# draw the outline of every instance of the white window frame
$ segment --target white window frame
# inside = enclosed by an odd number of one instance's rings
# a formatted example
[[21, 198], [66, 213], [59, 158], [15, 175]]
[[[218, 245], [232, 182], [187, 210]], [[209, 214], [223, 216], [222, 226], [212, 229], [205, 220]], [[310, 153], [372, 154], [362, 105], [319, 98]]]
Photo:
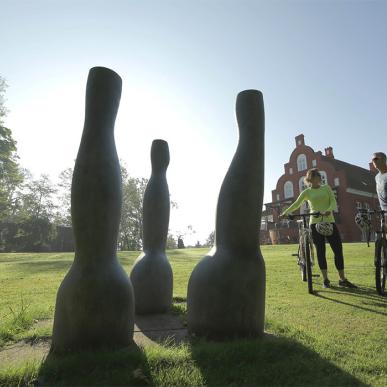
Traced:
[[315, 167], [316, 167], [317, 163], [316, 159], [315, 159], [313, 160], [312, 161], [312, 166]]
[[337, 186], [335, 187], [339, 186], [340, 182], [339, 183], [339, 178], [337, 177], [335, 178], [334, 179], [334, 186]]
[[293, 173], [293, 168], [289, 168], [289, 174], [292, 175]]
[[299, 154], [297, 158], [297, 168], [299, 172], [307, 169], [307, 160], [305, 154]]
[[286, 181], [284, 185], [284, 199], [293, 198], [294, 196], [294, 190], [293, 183], [290, 181]]

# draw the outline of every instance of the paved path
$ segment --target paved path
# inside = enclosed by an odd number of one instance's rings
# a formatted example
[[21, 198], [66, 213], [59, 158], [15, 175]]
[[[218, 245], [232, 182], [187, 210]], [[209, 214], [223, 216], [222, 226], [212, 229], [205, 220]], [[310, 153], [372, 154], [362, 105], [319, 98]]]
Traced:
[[[182, 321], [181, 316], [170, 313], [165, 314], [161, 314], [142, 316], [136, 316], [135, 321], [134, 336], [134, 340], [137, 345], [143, 347], [149, 345], [164, 343], [164, 344], [179, 343], [186, 341], [188, 337], [187, 330]], [[22, 363], [29, 362], [41, 362], [47, 355], [50, 348], [51, 340], [50, 336], [45, 338], [38, 338], [35, 340], [25, 341], [25, 340], [5, 346], [0, 352], [0, 370], [5, 369], [11, 366], [16, 366]], [[52, 325], [53, 320], [45, 320], [44, 324], [48, 324]]]

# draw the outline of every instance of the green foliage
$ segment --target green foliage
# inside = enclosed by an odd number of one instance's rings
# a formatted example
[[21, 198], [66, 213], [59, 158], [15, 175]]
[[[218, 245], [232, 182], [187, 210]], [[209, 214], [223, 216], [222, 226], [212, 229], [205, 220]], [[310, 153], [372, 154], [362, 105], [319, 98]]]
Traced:
[[70, 227], [72, 225], [71, 220], [71, 186], [72, 182], [73, 168], [68, 168], [61, 172], [59, 176], [59, 180], [56, 191], [57, 195], [56, 197], [58, 204], [57, 210], [55, 214], [55, 224], [62, 225]]
[[174, 235], [169, 233], [168, 233], [167, 237], [166, 248], [169, 249], [176, 249], [177, 247], [177, 241]]
[[211, 247], [214, 246], [215, 240], [215, 231], [212, 231], [207, 238], [206, 243], [206, 245]]
[[13, 305], [8, 307], [9, 309], [7, 316], [8, 317], [3, 324], [0, 333], [0, 346], [8, 341], [14, 340], [18, 334], [27, 330], [33, 324], [34, 320], [29, 312], [29, 305], [26, 304], [22, 296], [20, 304]]
[[8, 128], [4, 127], [3, 120], [7, 112], [5, 105], [5, 90], [7, 85], [4, 79], [0, 75], [0, 222], [10, 217], [14, 211], [17, 191], [23, 180], [23, 175], [18, 163], [17, 149], [16, 142], [12, 136], [12, 131]]
[[11, 130], [0, 125], [0, 222], [10, 217], [14, 213], [17, 200], [16, 195], [23, 181], [23, 175], [17, 161], [18, 157], [16, 151], [16, 141], [13, 139]]
[[7, 110], [5, 106], [5, 91], [8, 86], [4, 78], [0, 76], [0, 126], [4, 125], [3, 124], [3, 119], [6, 115], [7, 114]]
[[23, 192], [20, 196], [21, 204], [18, 213], [19, 217], [27, 219], [29, 218], [53, 220], [56, 208], [54, 201], [54, 195], [57, 191], [47, 175], [42, 174], [39, 179], [35, 179], [29, 174], [27, 174], [27, 178], [25, 183]]
[[130, 177], [123, 163], [121, 161], [122, 189], [122, 205], [121, 218], [118, 242], [121, 250], [140, 250], [142, 246], [142, 206], [144, 193], [148, 182], [148, 180], [144, 178], [134, 178]]

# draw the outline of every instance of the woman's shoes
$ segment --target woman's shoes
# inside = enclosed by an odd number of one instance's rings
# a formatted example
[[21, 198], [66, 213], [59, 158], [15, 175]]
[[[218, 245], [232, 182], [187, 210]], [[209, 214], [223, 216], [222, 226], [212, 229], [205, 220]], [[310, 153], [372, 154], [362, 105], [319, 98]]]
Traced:
[[339, 280], [339, 286], [350, 288], [357, 288], [357, 286], [346, 279], [342, 280]]
[[331, 287], [329, 279], [324, 279], [323, 284], [323, 288], [329, 288]]

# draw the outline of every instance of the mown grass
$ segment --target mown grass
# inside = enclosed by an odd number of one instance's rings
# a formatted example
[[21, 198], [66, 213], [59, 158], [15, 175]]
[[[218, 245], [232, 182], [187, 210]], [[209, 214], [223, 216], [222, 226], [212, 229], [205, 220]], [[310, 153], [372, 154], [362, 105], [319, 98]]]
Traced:
[[[332, 289], [322, 289], [321, 278], [314, 278], [315, 296], [308, 295], [305, 283], [300, 280], [299, 271], [291, 254], [295, 249], [295, 245], [263, 246], [261, 250], [266, 262], [267, 278], [266, 303], [266, 330], [270, 335], [262, 340], [244, 340], [222, 343], [205, 342], [198, 340], [179, 345], [163, 344], [112, 352], [86, 353], [58, 359], [49, 357], [42, 363], [20, 363], [12, 368], [0, 369], [0, 386], [29, 385], [160, 385], [169, 386], [196, 385], [276, 385], [333, 385], [366, 385], [387, 386], [387, 299], [377, 295], [374, 288], [372, 249], [363, 244], [344, 244], [347, 278], [359, 285], [359, 289], [349, 290], [336, 287], [338, 278], [329, 249], [328, 260]], [[36, 326], [35, 321], [53, 317], [57, 287], [73, 261], [73, 254], [0, 254], [0, 345], [25, 338], [37, 338], [51, 335], [51, 326]], [[184, 314], [187, 283], [192, 269], [208, 249], [186, 249], [168, 251], [174, 275], [175, 312]], [[138, 252], [119, 252], [119, 258], [128, 274]]]

